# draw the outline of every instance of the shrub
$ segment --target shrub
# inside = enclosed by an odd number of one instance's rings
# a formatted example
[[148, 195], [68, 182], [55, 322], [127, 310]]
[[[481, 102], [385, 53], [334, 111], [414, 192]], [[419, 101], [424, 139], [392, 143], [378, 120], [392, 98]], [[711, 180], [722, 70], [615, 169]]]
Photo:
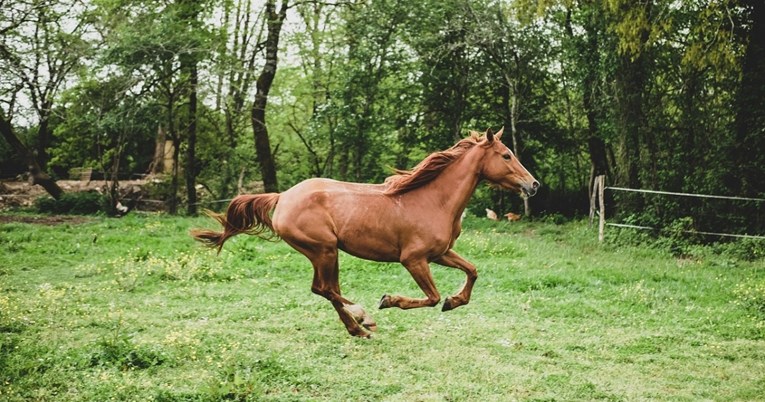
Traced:
[[722, 254], [738, 259], [749, 261], [754, 261], [765, 258], [765, 240], [759, 239], [746, 238], [720, 245], [719, 248]]
[[108, 204], [106, 197], [96, 192], [80, 192], [78, 193], [65, 193], [57, 200], [50, 197], [44, 197], [38, 198], [35, 202], [35, 209], [41, 213], [70, 214], [77, 214], [81, 215], [94, 214], [105, 211]]
[[679, 257], [687, 256], [689, 253], [688, 251], [692, 245], [700, 243], [704, 240], [694, 233], [695, 229], [695, 225], [692, 217], [683, 217], [673, 221], [668, 225], [660, 230], [661, 238], [657, 241], [657, 246], [664, 247], [674, 256]]

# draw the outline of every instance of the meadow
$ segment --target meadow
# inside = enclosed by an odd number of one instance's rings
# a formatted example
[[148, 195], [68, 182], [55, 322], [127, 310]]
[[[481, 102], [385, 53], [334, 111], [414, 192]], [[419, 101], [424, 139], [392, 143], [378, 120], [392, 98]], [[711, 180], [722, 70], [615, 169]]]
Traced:
[[[691, 247], [679, 256], [667, 246], [631, 243], [629, 232], [608, 231], [605, 244], [598, 244], [596, 231], [583, 222], [492, 222], [470, 216], [455, 249], [478, 266], [479, 276], [470, 304], [446, 313], [437, 308], [411, 310], [375, 309], [383, 293], [421, 294], [402, 265], [371, 263], [345, 255], [340, 258], [343, 295], [367, 308], [380, 328], [370, 340], [349, 337], [329, 302], [310, 292], [312, 270], [306, 259], [283, 243], [242, 236], [229, 240], [220, 256], [194, 242], [187, 234], [191, 227], [215, 227], [209, 218], [188, 218], [134, 213], [121, 219], [94, 217], [49, 226], [5, 220], [0, 226], [0, 400], [9, 401], [301, 401], [688, 400], [756, 400], [765, 395], [765, 262], [713, 247]], [[433, 273], [443, 297], [456, 291], [465, 279], [461, 272], [433, 264]]]

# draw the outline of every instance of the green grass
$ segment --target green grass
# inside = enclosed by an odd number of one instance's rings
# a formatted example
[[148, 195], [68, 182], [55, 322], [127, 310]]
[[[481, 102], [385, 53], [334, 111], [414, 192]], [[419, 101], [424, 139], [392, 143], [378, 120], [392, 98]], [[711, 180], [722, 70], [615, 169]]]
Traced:
[[[133, 214], [122, 219], [94, 218], [87, 223], [46, 226], [16, 223], [0, 224], [0, 400], [74, 401], [365, 400], [413, 401], [560, 400], [755, 400], [765, 395], [765, 272], [762, 260], [747, 262], [700, 247], [692, 255], [677, 259], [661, 249], [626, 245], [609, 232], [609, 241], [599, 246], [596, 233], [581, 222], [558, 225], [541, 222], [510, 223], [468, 219], [456, 250], [480, 268], [471, 304], [443, 314], [439, 308], [406, 311], [374, 308], [383, 293], [421, 294], [401, 265], [372, 263], [344, 256], [340, 259], [343, 294], [366, 307], [380, 328], [371, 341], [349, 337], [329, 302], [310, 292], [312, 272], [307, 260], [284, 244], [243, 236], [230, 240], [219, 257], [194, 243], [186, 232], [192, 227], [214, 227], [209, 219]], [[433, 265], [434, 276], [443, 296], [455, 293], [465, 278], [460, 271]]]

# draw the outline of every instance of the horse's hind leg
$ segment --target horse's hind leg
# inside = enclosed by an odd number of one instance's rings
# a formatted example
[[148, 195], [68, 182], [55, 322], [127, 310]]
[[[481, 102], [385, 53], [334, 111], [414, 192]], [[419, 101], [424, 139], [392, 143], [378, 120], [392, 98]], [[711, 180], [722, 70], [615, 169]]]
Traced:
[[438, 264], [459, 269], [463, 271], [468, 276], [461, 290], [456, 294], [447, 298], [443, 304], [442, 311], [447, 311], [468, 303], [470, 299], [473, 286], [477, 278], [477, 272], [475, 266], [460, 256], [452, 250], [449, 250], [448, 252], [438, 259], [433, 262], [439, 263]]
[[341, 296], [339, 284], [339, 274], [338, 253], [337, 249], [329, 246], [303, 247], [293, 244], [293, 247], [308, 257], [312, 262], [314, 269], [314, 275], [311, 289], [313, 293], [320, 295], [330, 301], [350, 334], [354, 336], [369, 337], [369, 333], [360, 326], [373, 331], [376, 330], [376, 324], [360, 305], [355, 304]]

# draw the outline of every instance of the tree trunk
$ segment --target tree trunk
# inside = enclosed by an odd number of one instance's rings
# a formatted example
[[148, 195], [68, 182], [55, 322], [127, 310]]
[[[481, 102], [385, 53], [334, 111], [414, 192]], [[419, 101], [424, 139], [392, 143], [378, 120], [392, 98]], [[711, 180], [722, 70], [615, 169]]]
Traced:
[[[512, 78], [508, 72], [505, 75], [506, 92], [504, 95], [505, 111], [506, 115], [505, 119], [509, 121], [513, 154], [521, 161], [521, 155], [519, 142], [520, 140], [517, 131], [518, 109], [518, 96], [516, 92], [517, 88], [517, 83]], [[532, 213], [528, 197], [523, 197], [524, 209], [524, 215], [529, 217]]]
[[600, 117], [596, 102], [598, 90], [598, 73], [600, 64], [599, 45], [598, 41], [600, 12], [597, 7], [589, 2], [583, 2], [578, 6], [589, 16], [584, 22], [585, 37], [583, 43], [576, 42], [572, 24], [571, 9], [567, 9], [565, 24], [568, 39], [577, 44], [579, 69], [584, 70], [581, 83], [582, 93], [582, 105], [587, 119], [588, 147], [591, 165], [588, 187], [590, 192], [591, 206], [590, 210], [592, 215], [594, 209], [596, 177], [608, 174], [608, 165], [606, 153], [606, 144], [599, 132], [598, 122]]
[[107, 212], [112, 215], [116, 215], [121, 211], [118, 211], [117, 206], [119, 199], [119, 175], [121, 156], [124, 150], [125, 140], [125, 132], [121, 131], [117, 138], [117, 143], [114, 148], [116, 151], [112, 157], [111, 166], [109, 166], [110, 178], [110, 183], [108, 189], [108, 195], [109, 203]]
[[177, 133], [173, 137], [173, 155], [172, 159], [173, 163], [172, 169], [170, 202], [169, 209], [169, 213], [173, 215], [177, 214], [179, 199], [178, 201], [179, 179], [179, 165], [180, 143], [180, 139]]
[[597, 107], [595, 102], [597, 90], [599, 58], [599, 49], [597, 28], [594, 15], [595, 11], [591, 11], [591, 16], [585, 27], [586, 31], [586, 48], [584, 54], [584, 62], [585, 74], [582, 82], [583, 92], [582, 100], [588, 124], [588, 146], [590, 154], [590, 159], [593, 170], [594, 177], [602, 175], [607, 175], [608, 171], [605, 142], [601, 137], [599, 132]]
[[43, 171], [40, 164], [34, 154], [34, 152], [21, 142], [13, 129], [12, 125], [6, 119], [3, 111], [0, 109], [0, 131], [7, 142], [15, 151], [20, 158], [26, 163], [30, 176], [31, 184], [36, 185], [40, 185], [55, 199], [59, 199], [64, 192], [51, 177]]
[[151, 174], [159, 174], [165, 172], [164, 160], [165, 162], [165, 150], [166, 136], [161, 124], [158, 124], [154, 156], [152, 161], [149, 166], [148, 171]]
[[762, 167], [765, 163], [765, 136], [763, 132], [765, 125], [765, 2], [761, 0], [748, 0], [744, 2], [749, 11], [750, 30], [748, 36], [748, 42], [742, 66], [742, 76], [736, 102], [736, 115], [735, 119], [736, 139], [731, 157], [734, 162], [735, 171], [730, 175], [734, 178], [735, 186], [734, 191], [739, 194], [751, 196], [759, 196], [765, 193], [765, 175], [762, 171]]
[[167, 120], [168, 118], [168, 134], [172, 142], [173, 146], [171, 173], [171, 183], [170, 196], [168, 208], [168, 212], [171, 214], [177, 214], [178, 198], [178, 184], [180, 141], [179, 134], [176, 130], [175, 123], [175, 115], [174, 111], [175, 105], [174, 93], [171, 89], [168, 94], [168, 101], [167, 105], [168, 113]]
[[621, 167], [619, 179], [621, 184], [629, 187], [638, 188], [640, 184], [639, 176], [640, 148], [640, 126], [643, 120], [642, 105], [642, 93], [645, 82], [640, 57], [633, 61], [628, 54], [620, 57], [619, 69], [616, 80], [618, 105], [618, 125], [620, 140], [620, 147]]
[[37, 160], [42, 170], [46, 170], [49, 160], [49, 154], [48, 150], [50, 146], [51, 140], [50, 123], [49, 125], [50, 117], [50, 113], [51, 103], [46, 101], [42, 106], [42, 110], [40, 112], [40, 117], [38, 129]]
[[187, 135], [186, 164], [185, 174], [187, 193], [187, 211], [188, 215], [196, 215], [197, 211], [197, 199], [196, 186], [197, 166], [195, 151], [197, 135], [197, 94], [198, 74], [197, 63], [191, 55], [188, 67], [189, 79], [189, 103], [188, 118], [189, 118]]
[[[643, 120], [642, 103], [642, 96], [645, 80], [642, 64], [642, 56], [638, 56], [634, 61], [629, 55], [621, 55], [616, 78], [618, 118], [617, 125], [619, 132], [619, 175], [617, 179], [621, 185], [631, 188], [641, 188], [641, 183], [639, 174], [641, 137], [640, 133]], [[641, 205], [639, 197], [629, 192], [624, 198], [624, 207], [628, 210], [635, 211], [640, 209]]]
[[251, 112], [256, 152], [260, 166], [265, 192], [278, 192], [278, 187], [274, 157], [272, 153], [266, 121], [266, 110], [268, 99], [268, 95], [276, 73], [278, 60], [278, 47], [281, 28], [286, 15], [288, 1], [284, 0], [281, 4], [280, 10], [276, 13], [275, 0], [268, 0], [266, 4], [266, 11], [268, 32], [266, 42], [266, 62], [256, 82], [256, 93]]
[[[617, 127], [619, 135], [619, 170], [617, 180], [621, 185], [632, 188], [641, 188], [640, 169], [641, 164], [640, 155], [643, 129], [645, 122], [643, 103], [647, 74], [648, 57], [645, 46], [649, 38], [648, 27], [640, 26], [639, 38], [640, 42], [636, 51], [626, 51], [618, 56], [615, 84], [617, 103]], [[621, 207], [626, 211], [638, 211], [642, 209], [643, 203], [642, 197], [636, 193], [627, 193], [621, 197]], [[652, 4], [649, 0], [646, 4], [635, 5], [628, 2], [622, 7], [642, 7], [641, 13], [645, 13], [647, 21]], [[625, 11], [623, 18], [627, 15]]]

